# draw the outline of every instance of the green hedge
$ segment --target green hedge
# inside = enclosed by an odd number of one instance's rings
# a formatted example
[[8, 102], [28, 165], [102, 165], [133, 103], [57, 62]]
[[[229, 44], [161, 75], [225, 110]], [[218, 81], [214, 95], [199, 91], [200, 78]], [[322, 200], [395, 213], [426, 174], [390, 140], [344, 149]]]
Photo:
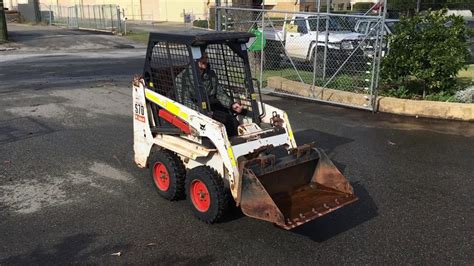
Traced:
[[418, 14], [412, 17], [402, 17], [401, 21], [396, 25], [396, 34], [389, 36], [390, 54], [383, 58], [381, 71], [382, 83], [382, 93], [402, 98], [449, 99], [460, 88], [455, 76], [462, 68], [466, 69], [470, 55], [468, 48], [467, 38], [473, 34], [467, 29], [461, 16], [450, 15], [446, 16], [447, 9], [438, 11], [430, 11], [422, 15]]
[[366, 11], [370, 9], [374, 4], [375, 3], [369, 2], [358, 2], [360, 3], [355, 3], [353, 7], [353, 10], [356, 11]]

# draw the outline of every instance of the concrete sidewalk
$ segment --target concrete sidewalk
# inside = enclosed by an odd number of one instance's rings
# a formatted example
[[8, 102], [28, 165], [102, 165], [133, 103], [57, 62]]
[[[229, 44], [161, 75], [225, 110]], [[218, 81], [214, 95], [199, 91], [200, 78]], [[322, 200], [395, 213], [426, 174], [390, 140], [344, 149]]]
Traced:
[[165, 22], [143, 21], [127, 21], [126, 25], [127, 29], [127, 31], [134, 32], [146, 32], [169, 31], [173, 31], [178, 30], [189, 29], [193, 28], [192, 24], [188, 23], [170, 22]]
[[0, 44], [0, 54], [3, 47], [6, 50], [11, 50], [5, 48], [13, 48], [22, 52], [53, 52], [87, 50], [118, 49], [127, 49], [140, 48], [144, 49], [146, 47], [143, 43], [133, 41], [122, 37], [104, 33], [79, 30], [74, 30], [53, 26], [44, 26], [36, 25], [34, 26], [23, 24], [12, 23], [8, 25], [10, 39], [10, 43]]

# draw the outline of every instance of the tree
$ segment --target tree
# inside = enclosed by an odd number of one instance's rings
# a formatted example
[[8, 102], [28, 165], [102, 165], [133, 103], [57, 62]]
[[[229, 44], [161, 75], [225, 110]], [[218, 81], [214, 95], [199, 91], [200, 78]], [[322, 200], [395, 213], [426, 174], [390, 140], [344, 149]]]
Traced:
[[418, 8], [419, 7], [418, 11], [429, 10], [429, 9], [436, 10], [444, 8], [459, 9], [467, 9], [474, 10], [474, 1], [470, 0], [388, 0], [388, 10], [391, 12], [399, 12], [406, 15], [414, 15]]
[[6, 22], [6, 18], [4, 10], [3, 0], [0, 0], [0, 42], [3, 42], [8, 40], [8, 35]]
[[469, 55], [468, 47], [466, 37], [473, 34], [466, 27], [462, 17], [453, 15], [446, 16], [447, 9], [437, 11], [430, 11], [423, 15], [418, 14], [412, 17], [402, 17], [401, 21], [396, 25], [396, 34], [389, 37], [390, 49], [390, 53], [383, 59], [381, 76], [385, 84], [391, 84], [397, 86], [404, 86], [409, 81], [416, 81], [421, 82], [417, 85], [410, 89], [409, 93], [414, 94], [422, 94], [423, 98], [428, 94], [453, 91], [456, 86], [455, 79], [458, 72], [466, 66]]

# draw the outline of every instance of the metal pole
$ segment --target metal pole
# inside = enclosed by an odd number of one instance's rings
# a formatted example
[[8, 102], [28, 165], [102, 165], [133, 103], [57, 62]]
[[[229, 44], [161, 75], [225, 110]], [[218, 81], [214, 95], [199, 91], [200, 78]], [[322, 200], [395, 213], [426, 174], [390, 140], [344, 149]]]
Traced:
[[119, 6], [116, 6], [116, 13], [118, 32], [123, 33], [122, 25], [121, 21], [120, 8]]
[[113, 18], [112, 5], [109, 5], [110, 13], [111, 30], [112, 32], [114, 28]]
[[[323, 74], [322, 79], [324, 83], [324, 81], [326, 77], [326, 73], [327, 57], [328, 44], [329, 30], [329, 26], [330, 14], [329, 16], [330, 10], [329, 8], [330, 0], [327, 0], [326, 5], [327, 5], [326, 9], [327, 15], [325, 33], [325, 44], [324, 49], [323, 68]], [[324, 91], [324, 87], [322, 91], [322, 92]]]
[[75, 5], [75, 9], [76, 23], [76, 27], [79, 28], [79, 20], [78, 9], [78, 5]]
[[383, 8], [383, 12], [381, 26], [381, 36], [380, 45], [378, 48], [378, 52], [379, 56], [377, 58], [377, 69], [376, 73], [375, 86], [372, 88], [371, 93], [371, 101], [373, 112], [377, 111], [376, 110], [376, 102], [378, 94], [378, 86], [380, 74], [380, 69], [382, 52], [382, 48], [384, 40], [385, 26], [385, 20], [387, 12], [387, 0], [384, 0]]
[[8, 34], [6, 20], [6, 16], [4, 11], [4, 7], [3, 0], [0, 0], [0, 42], [6, 42], [8, 39]]
[[52, 14], [51, 5], [49, 5], [49, 26], [53, 25], [52, 24]]
[[225, 6], [226, 8], [224, 14], [225, 14], [224, 23], [225, 28], [224, 29], [226, 32], [228, 29], [228, 14], [227, 10], [228, 4], [228, 0], [225, 0]]
[[96, 11], [96, 7], [94, 4], [93, 8], [93, 12], [94, 20], [95, 28], [97, 29], [99, 28], [97, 22]]
[[321, 0], [317, 0], [317, 14], [318, 12], [317, 19], [316, 30], [315, 45], [313, 59], [313, 72], [312, 91], [312, 96], [315, 97], [314, 92], [315, 91], [314, 89], [316, 80], [316, 76], [317, 58], [318, 51], [319, 37], [319, 30], [320, 12]]
[[223, 30], [221, 28], [221, 0], [216, 0], [215, 3], [215, 30], [219, 31]]
[[101, 18], [102, 24], [104, 29], [106, 29], [106, 25], [105, 16], [104, 7], [105, 6], [101, 5], [101, 16], [102, 20]]
[[[138, 1], [140, 2], [140, 17], [143, 22], [143, 5], [142, 0]], [[152, 16], [152, 21], [153, 19], [153, 14]], [[153, 13], [153, 8], [152, 11]]]
[[265, 4], [265, 0], [262, 0], [262, 10], [261, 21], [262, 25], [261, 38], [261, 49], [260, 54], [261, 52], [260, 70], [260, 88], [263, 88], [263, 69], [264, 51], [263, 47], [264, 43], [264, 14], [265, 16], [264, 10]]
[[90, 11], [91, 5], [88, 5], [88, 10], [87, 8], [88, 13], [87, 15], [88, 27], [92, 27], [91, 18], [91, 13]]

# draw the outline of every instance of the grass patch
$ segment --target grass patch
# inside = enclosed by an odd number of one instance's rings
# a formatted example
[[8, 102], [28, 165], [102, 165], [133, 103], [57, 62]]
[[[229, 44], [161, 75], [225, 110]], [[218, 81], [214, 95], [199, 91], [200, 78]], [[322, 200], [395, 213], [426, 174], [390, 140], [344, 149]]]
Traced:
[[[272, 70], [264, 70], [263, 73], [263, 80], [266, 81], [269, 77], [278, 76], [287, 79], [295, 81], [301, 81], [296, 71], [292, 68], [282, 68], [284, 69]], [[313, 79], [313, 73], [309, 71], [298, 70], [299, 73], [303, 82], [307, 84], [311, 84]]]
[[[370, 79], [370, 76], [357, 74], [356, 75], [340, 74], [333, 78], [331, 82], [327, 86], [327, 88], [360, 93], [368, 93], [363, 89], [371, 85], [365, 80]], [[301, 82], [301, 80], [306, 84], [312, 84], [313, 80], [313, 72], [311, 71], [298, 70], [299, 76], [296, 71], [292, 68], [282, 68], [284, 69], [272, 70], [264, 70], [263, 74], [264, 86], [266, 86], [268, 77], [276, 76], [284, 78], [289, 80]], [[316, 77], [315, 82], [315, 86], [324, 86], [330, 77], [326, 77], [326, 80], [324, 80], [320, 77]]]
[[143, 43], [148, 43], [149, 36], [149, 32], [128, 32], [124, 37], [129, 39], [135, 41]]
[[458, 86], [460, 89], [464, 89], [471, 86], [474, 86], [474, 64], [472, 64], [468, 66], [467, 70], [462, 70], [458, 73], [457, 80]]
[[467, 78], [474, 79], [474, 64], [470, 64], [472, 65], [469, 65], [467, 70], [461, 70], [458, 74], [458, 78]]

